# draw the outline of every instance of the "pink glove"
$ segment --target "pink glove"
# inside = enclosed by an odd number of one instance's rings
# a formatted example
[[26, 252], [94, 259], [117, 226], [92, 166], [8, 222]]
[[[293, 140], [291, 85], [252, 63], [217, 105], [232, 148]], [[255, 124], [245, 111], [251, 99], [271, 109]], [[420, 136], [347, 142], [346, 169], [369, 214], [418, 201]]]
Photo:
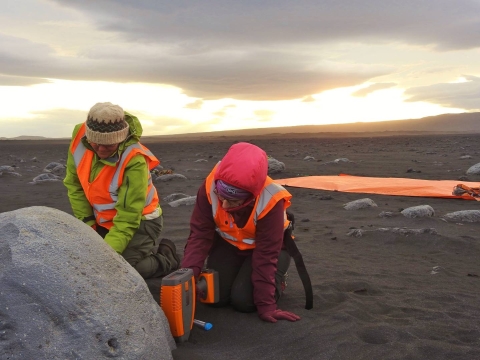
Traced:
[[301, 320], [299, 316], [293, 313], [277, 309], [272, 311], [267, 311], [267, 312], [260, 315], [259, 313], [259, 316], [263, 321], [275, 323], [279, 320], [286, 320], [294, 322], [294, 321]]

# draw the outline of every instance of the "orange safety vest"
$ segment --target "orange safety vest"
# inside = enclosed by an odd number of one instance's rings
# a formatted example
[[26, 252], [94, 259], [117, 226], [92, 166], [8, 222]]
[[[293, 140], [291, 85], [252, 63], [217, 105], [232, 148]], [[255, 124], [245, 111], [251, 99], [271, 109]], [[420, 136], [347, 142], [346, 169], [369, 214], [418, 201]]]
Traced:
[[267, 176], [262, 190], [259, 196], [255, 200], [255, 204], [251, 214], [246, 224], [243, 228], [238, 228], [234, 222], [232, 215], [223, 209], [217, 196], [214, 192], [215, 184], [214, 177], [216, 166], [206, 179], [206, 191], [209, 203], [212, 205], [212, 213], [216, 226], [216, 230], [223, 239], [235, 246], [241, 250], [254, 249], [255, 245], [256, 225], [258, 220], [262, 219], [275, 205], [281, 199], [285, 199], [284, 206], [285, 213], [284, 218], [284, 230], [291, 224], [286, 215], [286, 210], [291, 204], [290, 200], [292, 196], [287, 190]]
[[[94, 151], [87, 149], [83, 144], [81, 140], [84, 136], [85, 132], [85, 124], [83, 124], [71, 144], [70, 151], [73, 155], [78, 177], [86, 197], [93, 209], [96, 222], [103, 227], [110, 229], [113, 225], [113, 219], [117, 212], [115, 208], [118, 198], [118, 190], [122, 184], [124, 171], [131, 158], [139, 153], [145, 157], [149, 171], [159, 164], [158, 159], [146, 147], [139, 143], [132, 144], [125, 149], [120, 158], [116, 166], [104, 166], [100, 171], [97, 177], [91, 183], [89, 180], [94, 155]], [[157, 209], [159, 202], [158, 194], [153, 184], [150, 172], [148, 172], [148, 186], [146, 192], [146, 200], [142, 215], [146, 215], [153, 212]]]

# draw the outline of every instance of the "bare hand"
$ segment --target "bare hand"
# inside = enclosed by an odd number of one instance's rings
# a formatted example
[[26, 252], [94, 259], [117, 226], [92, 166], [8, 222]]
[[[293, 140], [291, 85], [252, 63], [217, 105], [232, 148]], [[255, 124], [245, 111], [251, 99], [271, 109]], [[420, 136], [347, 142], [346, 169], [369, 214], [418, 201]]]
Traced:
[[299, 316], [291, 312], [285, 311], [279, 310], [281, 309], [277, 309], [273, 311], [269, 311], [263, 314], [259, 315], [259, 316], [263, 321], [275, 323], [278, 320], [286, 320], [291, 321], [293, 322], [301, 319]]

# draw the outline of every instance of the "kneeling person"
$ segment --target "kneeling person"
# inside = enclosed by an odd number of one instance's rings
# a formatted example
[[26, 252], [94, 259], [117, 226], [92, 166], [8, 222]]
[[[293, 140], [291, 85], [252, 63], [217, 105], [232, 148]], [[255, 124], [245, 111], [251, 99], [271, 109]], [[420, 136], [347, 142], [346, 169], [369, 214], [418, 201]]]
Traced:
[[147, 278], [164, 276], [178, 268], [180, 262], [173, 242], [164, 238], [158, 246], [158, 241], [163, 225], [162, 211], [157, 192], [152, 182], [150, 170], [159, 164], [158, 160], [139, 140], [143, 130], [139, 121], [136, 117], [123, 110], [120, 106], [109, 103], [98, 103], [90, 109], [86, 122], [75, 126], [68, 154], [66, 176], [64, 180], [73, 212], [76, 217], [94, 228], [115, 251], [123, 256], [127, 262], [135, 268], [143, 278]]
[[235, 309], [242, 312], [252, 312], [256, 310], [261, 319], [268, 322], [283, 320], [295, 321], [301, 319], [296, 314], [278, 309], [277, 302], [281, 295], [286, 273], [290, 263], [290, 256], [283, 246], [284, 232], [289, 223], [286, 218], [286, 210], [290, 204], [291, 195], [281, 186], [275, 183], [267, 176], [268, 164], [266, 153], [257, 146], [247, 143], [239, 143], [232, 146], [222, 160], [217, 164], [198, 191], [197, 198], [190, 223], [190, 234], [185, 248], [182, 266], [192, 269], [197, 279], [206, 259], [208, 268], [217, 271], [219, 275], [220, 299], [216, 306], [232, 304]]

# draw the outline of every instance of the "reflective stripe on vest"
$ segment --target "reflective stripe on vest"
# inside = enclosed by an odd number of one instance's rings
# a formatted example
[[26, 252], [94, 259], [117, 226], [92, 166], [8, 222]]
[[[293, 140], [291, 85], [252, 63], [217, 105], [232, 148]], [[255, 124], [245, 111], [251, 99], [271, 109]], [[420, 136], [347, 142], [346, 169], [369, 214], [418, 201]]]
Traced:
[[[118, 201], [118, 192], [123, 180], [123, 174], [126, 166], [132, 157], [137, 154], [143, 155], [147, 162], [148, 169], [155, 167], [159, 162], [149, 150], [139, 143], [132, 144], [125, 149], [119, 161], [115, 167], [115, 171], [110, 175], [114, 168], [106, 165], [100, 171], [97, 178], [104, 177], [108, 182], [108, 188], [105, 183], [105, 192], [102, 199], [110, 201], [101, 203], [93, 201], [90, 191], [90, 184], [89, 179], [94, 152], [86, 148], [81, 141], [85, 132], [85, 125], [83, 124], [72, 143], [71, 150], [79, 179], [86, 196], [92, 207], [97, 223], [109, 228], [114, 225], [112, 221], [116, 213], [115, 207]], [[146, 215], [155, 211], [158, 206], [158, 195], [155, 188], [149, 170], [148, 173], [148, 186], [146, 192], [146, 198], [142, 215]], [[77, 170], [81, 167], [81, 171]]]
[[[264, 187], [260, 195], [256, 198], [254, 208], [250, 217], [246, 224], [241, 230], [234, 224], [232, 216], [225, 211], [221, 206], [217, 196], [214, 191], [215, 185], [213, 180], [216, 166], [207, 178], [206, 184], [207, 188], [207, 195], [212, 206], [212, 213], [215, 221], [217, 233], [224, 239], [242, 250], [255, 248], [255, 234], [257, 221], [266, 215], [280, 199], [285, 199], [285, 209], [290, 205], [290, 201], [291, 195], [281, 185], [274, 183], [272, 179], [267, 177]], [[287, 219], [285, 210], [284, 218], [284, 229], [288, 228], [290, 223]], [[228, 220], [228, 224], [224, 223]]]

